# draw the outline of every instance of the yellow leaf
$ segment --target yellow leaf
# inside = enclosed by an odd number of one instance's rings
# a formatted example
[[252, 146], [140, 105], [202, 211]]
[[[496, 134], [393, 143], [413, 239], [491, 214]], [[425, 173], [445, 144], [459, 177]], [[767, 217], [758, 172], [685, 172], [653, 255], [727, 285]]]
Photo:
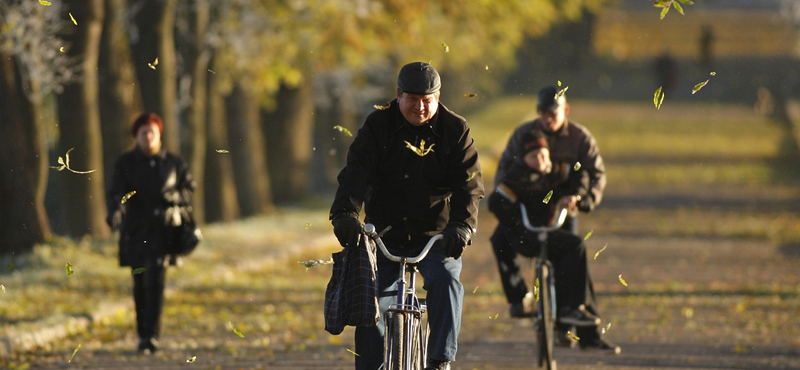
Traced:
[[593, 230], [591, 230], [585, 235], [584, 240], [588, 240], [591, 236], [593, 234]]
[[670, 8], [671, 7], [667, 6], [663, 8], [660, 15], [660, 19], [664, 19]]
[[546, 195], [543, 201], [544, 204], [548, 204], [553, 194], [553, 190], [550, 190]]
[[716, 74], [717, 73], [713, 71], [711, 72], [710, 73], [711, 76], [715, 76]]
[[433, 152], [433, 146], [436, 144], [431, 144], [429, 148], [425, 148], [425, 140], [420, 140], [420, 145], [421, 146], [417, 147], [407, 141], [403, 141], [406, 143], [406, 147], [410, 149], [416, 154], [421, 157], [427, 155], [431, 152]]
[[594, 259], [596, 260], [600, 253], [604, 251], [607, 248], [608, 244], [604, 245], [604, 247], [597, 251], [595, 255], [594, 254]]
[[63, 53], [64, 51], [65, 53], [65, 51], [64, 47], [60, 47], [59, 51]]
[[476, 286], [472, 292], [472, 294], [475, 294], [477, 292], [478, 288], [478, 286]]
[[216, 74], [213, 70], [209, 69], [207, 69], [207, 71], [213, 74]]
[[559, 80], [557, 80], [557, 84], [559, 87], [562, 86], [562, 82]]
[[499, 313], [497, 313], [494, 315], [489, 317], [489, 319], [492, 319], [493, 320], [498, 318], [499, 317]]
[[680, 14], [684, 15], [684, 12], [682, 7], [677, 1], [673, 1], [672, 4], [675, 8]]
[[710, 80], [706, 80], [704, 81], [699, 83], [695, 85], [692, 91], [692, 94], [694, 94], [704, 87], [709, 81]]
[[466, 93], [462, 95], [465, 97], [468, 98], [476, 97], [479, 94], [473, 93]]
[[489, 68], [488, 65], [485, 65], [485, 70], [487, 70], [488, 72]]
[[70, 18], [74, 24], [75, 25], [77, 26], [78, 24], [77, 22], [71, 13], [69, 13]]
[[664, 97], [664, 93], [662, 91], [663, 86], [659, 86], [659, 88], [655, 91], [653, 99], [654, 105], [657, 109], [660, 109], [660, 107], [663, 102]]
[[52, 4], [51, 2], [42, 0], [39, 0], [39, 3], [42, 5], [47, 6], [51, 6]]
[[348, 136], [352, 136], [352, 133], [346, 128], [340, 125], [337, 125], [333, 127], [334, 129], [339, 131], [343, 133]]
[[570, 331], [567, 331], [566, 335], [573, 340], [578, 341], [581, 339]]
[[384, 105], [377, 105], [377, 104], [373, 106], [375, 109], [382, 110], [388, 110], [391, 105], [392, 104], [388, 103]]
[[6, 291], [6, 287], [5, 289], [4, 285], [0, 284], [0, 290], [4, 291], [2, 292], [5, 293]]
[[580, 162], [576, 162], [573, 168], [574, 171], [579, 171], [581, 167], [582, 167]]
[[70, 262], [67, 262], [65, 266], [66, 273], [68, 276], [74, 274], [72, 266]]
[[305, 223], [305, 229], [307, 229], [313, 225], [310, 223]]
[[557, 92], [555, 98], [558, 99], [564, 95], [567, 91], [569, 87], [569, 86], [564, 87], [564, 88]]
[[188, 363], [194, 363], [196, 361], [196, 357], [198, 356], [193, 356], [185, 361]]
[[304, 265], [307, 269], [324, 265], [333, 264], [333, 260], [326, 260], [317, 260], [299, 261], [300, 264]]
[[448, 45], [443, 42], [442, 45], [442, 47], [446, 53], [450, 51], [450, 49]]
[[81, 347], [81, 344], [78, 344], [78, 345], [74, 350], [72, 354], [72, 355], [68, 361], [69, 362], [73, 361], [72, 360], [75, 356]]
[[538, 278], [537, 277], [534, 281], [534, 292], [533, 290], [535, 301], [539, 301], [540, 293], [540, 283]]
[[138, 268], [134, 269], [133, 269], [131, 274], [134, 275], [140, 274], [146, 271], [147, 269], [143, 267]]
[[608, 323], [606, 326], [601, 329], [601, 334], [605, 334], [610, 328], [611, 327], [611, 323]]
[[627, 287], [628, 285], [628, 283], [623, 279], [621, 273], [619, 276], [619, 280], [623, 285]]
[[136, 195], [136, 191], [135, 190], [125, 194], [121, 199], [121, 204], [125, 204], [135, 193]]
[[352, 354], [356, 356], [360, 356], [359, 354], [352, 350], [348, 348], [346, 348], [347, 351]]
[[468, 182], [475, 178], [481, 171], [475, 171], [471, 173], [466, 180], [466, 182]]

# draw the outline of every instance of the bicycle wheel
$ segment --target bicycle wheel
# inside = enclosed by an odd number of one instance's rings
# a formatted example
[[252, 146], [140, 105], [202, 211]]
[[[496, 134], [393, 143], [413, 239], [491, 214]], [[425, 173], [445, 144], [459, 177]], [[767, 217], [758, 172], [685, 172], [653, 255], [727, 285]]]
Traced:
[[553, 311], [552, 304], [554, 298], [552, 295], [553, 291], [551, 286], [552, 282], [549, 267], [546, 263], [540, 263], [537, 274], [540, 284], [540, 288], [539, 309], [537, 329], [538, 343], [538, 363], [540, 367], [544, 366], [549, 370], [556, 370], [556, 362], [553, 355], [555, 318]]
[[425, 366], [427, 358], [426, 354], [427, 346], [427, 337], [429, 328], [424, 328], [420, 317], [414, 314], [410, 321], [412, 329], [410, 333], [412, 333], [412, 345], [410, 346], [411, 350], [410, 357], [411, 355], [411, 365], [410, 369], [419, 370], [423, 370]]
[[384, 370], [403, 370], [404, 348], [404, 337], [406, 321], [405, 315], [400, 312], [386, 312], [386, 325], [384, 353]]

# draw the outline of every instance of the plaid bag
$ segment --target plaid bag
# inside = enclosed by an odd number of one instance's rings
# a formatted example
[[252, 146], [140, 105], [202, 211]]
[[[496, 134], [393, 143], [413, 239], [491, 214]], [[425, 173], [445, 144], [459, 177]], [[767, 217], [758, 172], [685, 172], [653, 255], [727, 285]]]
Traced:
[[376, 256], [376, 245], [372, 239], [362, 236], [358, 248], [347, 248], [332, 255], [334, 261], [332, 275], [326, 289], [324, 306], [325, 330], [334, 335], [340, 334], [346, 325], [355, 326], [376, 326], [379, 320], [377, 267]]

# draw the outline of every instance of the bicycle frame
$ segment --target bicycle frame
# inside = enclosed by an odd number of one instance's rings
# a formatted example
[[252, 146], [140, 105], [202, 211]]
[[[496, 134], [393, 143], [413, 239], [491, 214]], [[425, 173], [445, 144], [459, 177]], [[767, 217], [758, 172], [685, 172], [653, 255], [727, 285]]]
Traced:
[[[430, 251], [436, 241], [442, 239], [443, 235], [435, 235], [430, 239], [420, 254], [414, 257], [397, 256], [388, 251], [381, 238], [388, 228], [380, 233], [376, 232], [374, 225], [366, 224], [363, 229], [366, 235], [374, 240], [379, 249], [388, 260], [401, 264], [396, 282], [397, 292], [395, 303], [391, 305], [385, 313], [384, 322], [386, 329], [386, 344], [384, 360], [384, 370], [394, 370], [392, 364], [399, 364], [401, 369], [414, 369], [413, 364], [418, 361], [419, 369], [425, 366], [427, 359], [427, 353], [426, 343], [427, 333], [420, 327], [422, 316], [426, 310], [426, 305], [416, 296], [416, 275], [418, 271], [416, 264], [425, 258]], [[403, 326], [399, 346], [399, 353], [394, 353], [392, 344], [394, 333], [389, 334], [394, 328], [394, 320], [401, 317]], [[415, 360], [412, 352], [416, 349], [422, 355]], [[415, 333], [421, 333], [420, 338], [415, 338]], [[398, 355], [403, 358], [393, 358]], [[405, 278], [408, 272], [408, 279]]]

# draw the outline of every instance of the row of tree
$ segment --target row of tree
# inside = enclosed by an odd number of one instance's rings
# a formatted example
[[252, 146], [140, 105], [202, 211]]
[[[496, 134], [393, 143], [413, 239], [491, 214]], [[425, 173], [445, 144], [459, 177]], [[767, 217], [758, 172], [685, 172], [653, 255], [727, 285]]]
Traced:
[[[63, 235], [105, 237], [111, 232], [105, 224], [104, 189], [115, 159], [134, 145], [129, 130], [132, 119], [142, 112], [157, 112], [165, 121], [163, 140], [167, 149], [184, 154], [199, 185], [194, 202], [196, 217], [208, 221], [225, 221], [271, 211], [275, 202], [292, 202], [303, 198], [311, 185], [333, 182], [350, 138], [332, 128], [338, 124], [354, 133], [366, 107], [392, 99], [397, 68], [413, 59], [433, 62], [446, 78], [445, 95], [498, 89], [503, 75], [514, 67], [514, 53], [525, 38], [541, 35], [555, 23], [601, 6], [607, 0], [494, 0], [490, 1], [406, 0], [7, 0], [0, 3], [0, 255], [22, 252], [51, 237], [54, 228]], [[90, 174], [52, 171], [49, 166], [70, 150], [70, 168], [96, 170]]]

